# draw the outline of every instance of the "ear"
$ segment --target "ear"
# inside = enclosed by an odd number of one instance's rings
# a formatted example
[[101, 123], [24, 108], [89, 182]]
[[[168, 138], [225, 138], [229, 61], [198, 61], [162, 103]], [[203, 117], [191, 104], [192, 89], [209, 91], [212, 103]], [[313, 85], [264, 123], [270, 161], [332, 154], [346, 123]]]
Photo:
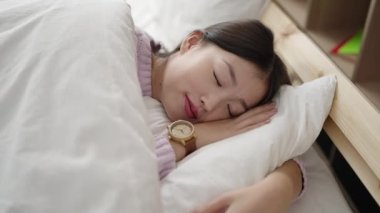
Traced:
[[194, 47], [200, 44], [203, 38], [203, 32], [199, 30], [195, 30], [186, 36], [186, 37], [182, 42], [180, 48], [180, 53], [184, 53], [186, 52], [193, 47]]

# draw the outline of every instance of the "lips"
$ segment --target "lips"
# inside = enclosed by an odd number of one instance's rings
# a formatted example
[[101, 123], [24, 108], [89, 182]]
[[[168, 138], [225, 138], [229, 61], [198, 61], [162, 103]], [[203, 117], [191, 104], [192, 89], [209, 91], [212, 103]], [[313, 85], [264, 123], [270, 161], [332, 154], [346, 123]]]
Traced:
[[197, 110], [196, 108], [191, 101], [187, 95], [185, 95], [185, 112], [188, 117], [188, 118], [192, 119], [196, 119], [198, 115], [197, 114]]

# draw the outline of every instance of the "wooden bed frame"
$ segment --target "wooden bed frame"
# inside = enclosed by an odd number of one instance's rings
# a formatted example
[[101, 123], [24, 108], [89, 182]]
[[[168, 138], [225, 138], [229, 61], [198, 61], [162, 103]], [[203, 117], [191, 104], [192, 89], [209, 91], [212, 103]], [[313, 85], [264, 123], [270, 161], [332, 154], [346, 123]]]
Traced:
[[337, 88], [332, 109], [324, 125], [325, 131], [365, 186], [379, 206], [380, 204], [380, 114], [375, 105], [371, 103], [355, 84], [348, 78], [342, 72], [329, 57], [309, 38], [307, 34], [300, 30], [296, 25], [280, 7], [275, 3], [270, 2], [265, 9], [261, 18], [264, 23], [273, 30], [275, 36], [276, 50], [287, 65], [291, 76], [295, 82], [306, 82], [325, 75], [335, 75], [338, 80]]

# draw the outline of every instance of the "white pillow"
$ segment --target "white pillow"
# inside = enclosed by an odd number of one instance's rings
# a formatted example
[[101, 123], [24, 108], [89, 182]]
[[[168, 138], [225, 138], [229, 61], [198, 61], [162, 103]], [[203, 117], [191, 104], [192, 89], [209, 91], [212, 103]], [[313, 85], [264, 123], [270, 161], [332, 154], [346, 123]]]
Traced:
[[312, 145], [322, 128], [324, 122], [329, 113], [335, 92], [336, 80], [335, 76], [326, 76], [298, 86], [282, 86], [279, 92], [274, 99], [277, 105], [278, 111], [270, 123], [254, 130], [232, 137], [204, 147], [190, 155], [178, 164], [177, 168], [168, 175], [162, 182], [161, 192], [165, 212], [169, 213], [186, 212], [202, 203], [206, 202], [224, 192], [246, 186], [256, 182], [287, 160], [295, 157], [303, 153]]
[[220, 22], [241, 19], [257, 19], [260, 17], [262, 9], [267, 0], [188, 0], [126, 0], [131, 4], [133, 17], [136, 22], [136, 25], [142, 28], [150, 34], [154, 39], [163, 43], [169, 50], [174, 49], [187, 34], [196, 29], [200, 29]]
[[129, 7], [124, 0], [19, 0], [15, 1], [0, 1], [0, 163], [0, 213], [18, 212], [39, 213], [119, 213], [161, 212], [161, 207], [157, 165], [153, 148], [152, 138], [145, 116], [146, 112], [137, 76], [136, 51], [136, 37]]

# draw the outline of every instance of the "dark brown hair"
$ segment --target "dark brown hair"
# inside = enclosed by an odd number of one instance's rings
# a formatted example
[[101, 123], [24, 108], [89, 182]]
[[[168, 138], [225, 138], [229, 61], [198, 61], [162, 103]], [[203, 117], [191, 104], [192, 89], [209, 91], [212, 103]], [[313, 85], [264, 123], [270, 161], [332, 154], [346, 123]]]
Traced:
[[[243, 20], [245, 21], [222, 22], [208, 27], [202, 30], [203, 34], [202, 42], [210, 42], [227, 51], [254, 63], [255, 65], [259, 67], [268, 83], [268, 90], [264, 97], [257, 105], [268, 103], [278, 91], [281, 85], [286, 84], [290, 84], [290, 82], [286, 67], [274, 50], [274, 39], [272, 31], [264, 25], [259, 20]], [[166, 55], [169, 55], [178, 51], [180, 46], [178, 47]]]

